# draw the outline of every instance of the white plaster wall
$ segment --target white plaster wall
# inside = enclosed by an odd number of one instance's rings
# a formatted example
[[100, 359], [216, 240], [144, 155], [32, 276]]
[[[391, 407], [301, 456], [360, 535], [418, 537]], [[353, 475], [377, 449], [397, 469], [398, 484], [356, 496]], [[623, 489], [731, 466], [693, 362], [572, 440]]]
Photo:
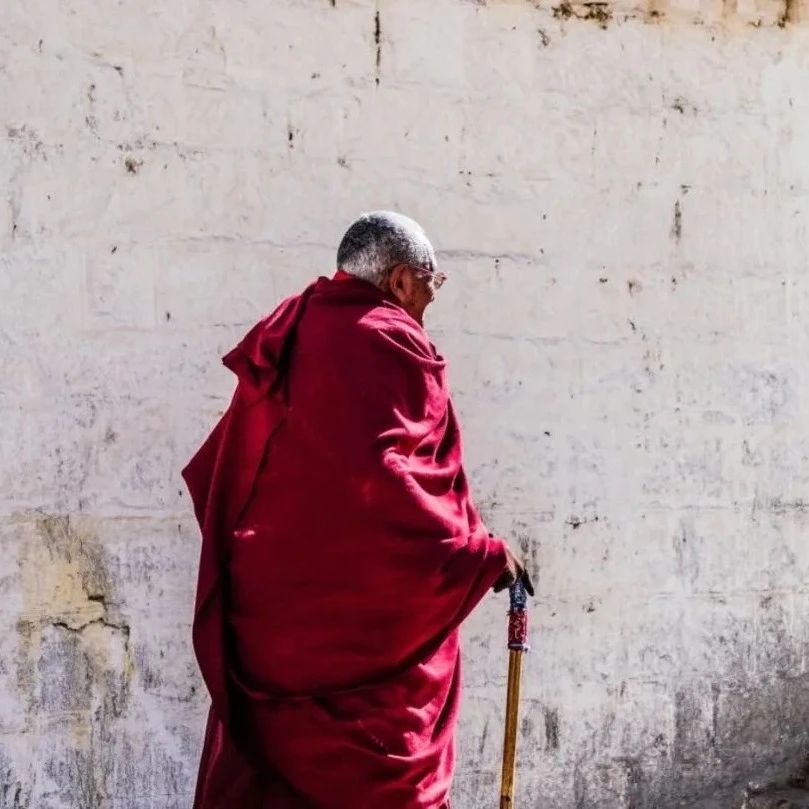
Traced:
[[[227, 402], [233, 381], [217, 360], [259, 316], [316, 275], [330, 272], [341, 232], [359, 211], [382, 207], [401, 209], [425, 224], [450, 275], [428, 324], [446, 356], [465, 428], [469, 469], [489, 524], [522, 547], [539, 581], [520, 739], [519, 805], [556, 809], [728, 809], [748, 778], [788, 774], [806, 750], [808, 721], [809, 419], [807, 216], [809, 209], [809, 36], [801, 0], [587, 4], [452, 0], [187, 0], [179, 3], [5, 0], [0, 8], [0, 530], [0, 809], [165, 809], [190, 806], [206, 702], [188, 641], [198, 541], [179, 471]], [[460, 809], [495, 805], [505, 687], [504, 602], [491, 598], [467, 626], [467, 686], [455, 796]]]

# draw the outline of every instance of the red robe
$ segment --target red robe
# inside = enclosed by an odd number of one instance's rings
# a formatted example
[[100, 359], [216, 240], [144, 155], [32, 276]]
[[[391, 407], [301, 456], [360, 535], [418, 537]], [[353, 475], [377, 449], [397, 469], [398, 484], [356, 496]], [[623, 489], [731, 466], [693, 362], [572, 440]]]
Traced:
[[193, 634], [195, 652], [212, 699], [194, 806], [203, 809], [431, 809], [446, 805], [454, 764], [454, 736], [460, 689], [459, 625], [502, 572], [506, 562], [504, 542], [488, 534], [471, 502], [461, 460], [461, 437], [446, 385], [445, 366], [421, 326], [373, 285], [340, 273], [333, 279], [320, 279], [259, 323], [223, 361], [239, 378], [230, 408], [184, 471], [203, 536]]

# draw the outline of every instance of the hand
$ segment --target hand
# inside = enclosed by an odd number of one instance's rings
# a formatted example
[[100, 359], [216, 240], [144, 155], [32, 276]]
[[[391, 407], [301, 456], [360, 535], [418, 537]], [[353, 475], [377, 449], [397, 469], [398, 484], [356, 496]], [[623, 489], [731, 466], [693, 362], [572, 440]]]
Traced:
[[513, 553], [508, 545], [506, 551], [507, 557], [506, 566], [504, 570], [495, 582], [492, 589], [496, 594], [510, 587], [517, 582], [521, 581], [530, 595], [534, 597], [534, 589], [530, 578], [525, 568]]

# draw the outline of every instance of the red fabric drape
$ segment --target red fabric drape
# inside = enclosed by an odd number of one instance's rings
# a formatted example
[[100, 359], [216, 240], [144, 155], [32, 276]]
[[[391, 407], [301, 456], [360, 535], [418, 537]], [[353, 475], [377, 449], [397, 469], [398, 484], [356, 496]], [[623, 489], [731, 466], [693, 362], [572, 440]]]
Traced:
[[259, 323], [223, 361], [239, 378], [229, 410], [184, 471], [203, 536], [193, 636], [196, 654], [212, 700], [194, 809], [363, 809], [436, 809], [446, 802], [454, 764], [453, 736], [460, 688], [458, 626], [505, 567], [505, 545], [487, 533], [472, 504], [462, 466], [460, 433], [447, 388], [444, 365], [420, 325], [371, 284], [339, 274], [336, 279], [321, 279]]

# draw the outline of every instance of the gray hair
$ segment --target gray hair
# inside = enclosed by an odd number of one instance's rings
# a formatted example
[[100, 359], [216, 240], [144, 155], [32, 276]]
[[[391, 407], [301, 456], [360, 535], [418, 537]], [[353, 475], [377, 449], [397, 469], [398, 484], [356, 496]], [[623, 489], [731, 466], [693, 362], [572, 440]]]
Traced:
[[376, 211], [361, 215], [346, 231], [337, 252], [337, 268], [380, 287], [384, 285], [391, 268], [398, 264], [408, 264], [435, 270], [435, 254], [432, 246], [421, 226], [413, 220], [396, 212]]

